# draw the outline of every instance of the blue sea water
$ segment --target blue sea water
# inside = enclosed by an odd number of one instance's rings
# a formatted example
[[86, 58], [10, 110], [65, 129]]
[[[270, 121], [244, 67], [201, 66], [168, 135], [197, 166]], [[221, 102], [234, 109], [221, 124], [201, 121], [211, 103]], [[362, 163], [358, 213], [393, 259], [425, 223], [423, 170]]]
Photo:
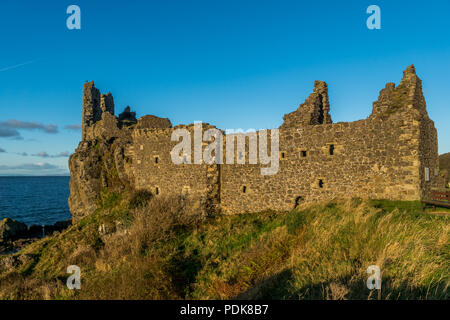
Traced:
[[69, 181], [70, 177], [62, 176], [58, 177], [0, 177], [0, 219], [7, 217], [23, 222], [29, 225], [35, 224], [40, 225], [50, 225], [58, 221], [64, 220], [72, 218], [68, 207], [69, 187]]

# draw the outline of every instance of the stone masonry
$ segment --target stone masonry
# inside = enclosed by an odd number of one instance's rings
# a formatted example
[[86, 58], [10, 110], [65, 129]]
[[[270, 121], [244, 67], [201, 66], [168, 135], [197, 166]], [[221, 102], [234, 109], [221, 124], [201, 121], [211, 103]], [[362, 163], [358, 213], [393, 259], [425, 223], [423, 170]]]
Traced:
[[[155, 195], [184, 195], [195, 199], [208, 210], [219, 211], [225, 214], [262, 211], [267, 209], [290, 210], [302, 203], [354, 197], [399, 200], [419, 200], [433, 188], [440, 188], [443, 184], [438, 167], [437, 132], [432, 121], [428, 116], [420, 80], [417, 76], [413, 65], [404, 70], [403, 79], [397, 87], [392, 83], [388, 83], [374, 103], [372, 113], [367, 119], [351, 122], [332, 123], [327, 84], [322, 81], [315, 81], [313, 92], [297, 110], [285, 115], [279, 130], [279, 169], [276, 175], [262, 175], [259, 170], [266, 165], [248, 163], [248, 145], [244, 154], [235, 154], [235, 158], [244, 156], [244, 163], [238, 164], [174, 164], [171, 159], [171, 151], [178, 141], [171, 141], [172, 130], [182, 127], [192, 131], [193, 125], [180, 125], [173, 128], [170, 120], [152, 116], [145, 116], [125, 126], [114, 114], [114, 102], [111, 94], [102, 95], [92, 81], [83, 86], [83, 133], [79, 149], [94, 140], [109, 139], [128, 139], [122, 152], [126, 158], [122, 172], [134, 188], [148, 190]], [[214, 127], [204, 123], [202, 130]], [[72, 198], [71, 209], [77, 206]], [[71, 163], [71, 170], [76, 167], [77, 163]]]

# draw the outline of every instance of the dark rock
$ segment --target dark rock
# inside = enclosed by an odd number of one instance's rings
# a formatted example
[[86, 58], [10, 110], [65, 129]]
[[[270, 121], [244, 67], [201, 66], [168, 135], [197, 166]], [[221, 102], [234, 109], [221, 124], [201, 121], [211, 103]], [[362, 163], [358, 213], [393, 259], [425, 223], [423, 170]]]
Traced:
[[136, 116], [136, 112], [131, 112], [131, 110], [129, 106], [128, 105], [120, 115], [119, 113], [119, 118], [118, 116], [119, 121], [126, 122], [136, 123], [137, 121]]
[[72, 223], [71, 219], [69, 219], [62, 221], [58, 221], [53, 225], [56, 231], [62, 231], [68, 228]]
[[57, 221], [55, 224], [51, 225], [45, 225], [44, 228], [44, 234], [45, 236], [53, 234], [55, 232], [60, 232], [68, 228], [71, 224], [71, 220], [69, 219], [67, 220], [61, 221]]
[[40, 225], [31, 225], [28, 229], [27, 236], [30, 237], [34, 237], [39, 238], [43, 236], [43, 227]]
[[17, 239], [21, 237], [25, 234], [26, 234], [28, 230], [27, 226], [23, 223], [9, 218], [4, 218], [0, 223], [0, 241], [8, 241]]

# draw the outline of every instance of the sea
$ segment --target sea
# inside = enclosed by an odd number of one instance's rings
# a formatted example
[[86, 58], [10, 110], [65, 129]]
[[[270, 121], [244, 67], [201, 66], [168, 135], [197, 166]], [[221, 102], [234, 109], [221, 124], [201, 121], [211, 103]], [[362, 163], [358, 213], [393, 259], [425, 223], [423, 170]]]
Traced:
[[44, 177], [18, 177], [0, 176], [0, 220], [7, 217], [23, 222], [28, 225], [51, 225], [58, 221], [66, 220], [71, 218], [71, 214], [68, 206], [68, 200], [70, 192], [69, 187], [70, 176]]

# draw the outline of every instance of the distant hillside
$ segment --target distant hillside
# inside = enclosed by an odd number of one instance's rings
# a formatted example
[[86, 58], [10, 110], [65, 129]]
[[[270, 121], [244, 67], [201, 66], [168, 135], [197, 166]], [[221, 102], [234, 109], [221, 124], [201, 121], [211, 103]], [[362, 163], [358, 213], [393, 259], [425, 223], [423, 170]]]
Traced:
[[448, 153], [446, 153], [439, 156], [440, 168], [441, 172], [443, 172], [445, 176], [446, 180], [446, 184], [450, 183], [449, 182], [450, 172], [450, 152]]

